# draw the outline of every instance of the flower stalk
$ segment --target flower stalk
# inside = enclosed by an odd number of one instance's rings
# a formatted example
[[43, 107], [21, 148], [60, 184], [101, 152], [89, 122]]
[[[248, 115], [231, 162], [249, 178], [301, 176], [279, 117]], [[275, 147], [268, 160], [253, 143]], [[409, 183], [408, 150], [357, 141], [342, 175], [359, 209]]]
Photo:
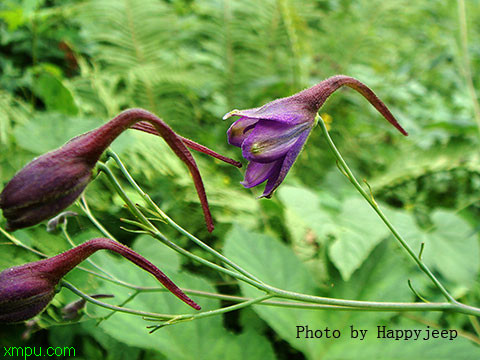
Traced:
[[456, 301], [424, 263], [403, 238], [388, 219], [370, 194], [366, 192], [355, 177], [335, 145], [329, 134], [323, 119], [317, 113], [317, 118], [324, 136], [326, 139], [329, 146], [337, 160], [341, 168], [348, 179], [358, 191], [362, 195], [389, 229], [393, 235], [401, 245], [417, 264], [422, 271], [431, 279], [435, 286], [439, 289], [449, 302], [456, 303]]
[[[480, 309], [463, 304], [455, 301], [444, 303], [420, 303], [386, 302], [362, 301], [321, 297], [312, 295], [298, 293], [276, 288], [263, 282], [256, 281], [242, 273], [248, 273], [244, 268], [230, 270], [209, 261], [186, 250], [172, 242], [155, 227], [140, 211], [129, 198], [125, 191], [123, 190], [113, 174], [108, 168], [107, 175], [114, 184], [115, 189], [124, 200], [129, 208], [135, 208], [135, 210], [131, 209], [132, 213], [140, 214], [141, 222], [150, 227], [150, 235], [163, 243], [180, 254], [189, 258], [216, 271], [218, 271], [244, 282], [266, 293], [282, 299], [288, 299], [308, 303], [353, 308], [361, 310], [376, 311], [455, 311], [461, 313], [480, 316]], [[143, 191], [137, 184], [139, 193], [142, 195]], [[205, 250], [216, 256], [210, 251], [205, 243]], [[364, 191], [368, 199], [369, 195]], [[324, 124], [321, 120], [319, 124]]]

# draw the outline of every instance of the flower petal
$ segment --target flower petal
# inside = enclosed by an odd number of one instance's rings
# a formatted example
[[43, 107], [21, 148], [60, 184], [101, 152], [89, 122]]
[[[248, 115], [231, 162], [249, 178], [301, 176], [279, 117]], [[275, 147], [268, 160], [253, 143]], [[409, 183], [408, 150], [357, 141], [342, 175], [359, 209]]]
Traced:
[[281, 166], [277, 169], [277, 173], [271, 173], [268, 180], [264, 191], [260, 198], [270, 198], [273, 194], [277, 187], [282, 183], [286, 176], [288, 172], [296, 160], [304, 145], [311, 131], [306, 131], [299, 137], [297, 141], [291, 149], [286, 155], [282, 162]]
[[242, 117], [234, 122], [230, 127], [227, 132], [228, 138], [228, 143], [235, 146], [240, 147], [245, 139], [246, 139], [253, 129], [255, 125], [258, 121], [258, 119], [255, 119], [246, 117]]
[[242, 154], [247, 160], [264, 163], [268, 163], [276, 160], [284, 156], [292, 147], [297, 141], [300, 135], [306, 131], [308, 132], [311, 127], [309, 123], [304, 123], [293, 126], [277, 122], [260, 120], [255, 126], [255, 128], [242, 144]]
[[282, 159], [268, 163], [260, 163], [252, 161], [248, 165], [246, 170], [244, 179], [241, 183], [244, 187], [249, 188], [256, 186], [267, 180], [272, 173], [277, 173], [279, 170], [284, 159]]
[[316, 109], [312, 108], [309, 103], [300, 100], [295, 96], [291, 96], [284, 98], [278, 99], [268, 103], [261, 107], [243, 110], [234, 110], [226, 114], [223, 118], [225, 120], [233, 116], [240, 116], [260, 120], [271, 120], [290, 125], [296, 125], [307, 122], [313, 123], [316, 115]]

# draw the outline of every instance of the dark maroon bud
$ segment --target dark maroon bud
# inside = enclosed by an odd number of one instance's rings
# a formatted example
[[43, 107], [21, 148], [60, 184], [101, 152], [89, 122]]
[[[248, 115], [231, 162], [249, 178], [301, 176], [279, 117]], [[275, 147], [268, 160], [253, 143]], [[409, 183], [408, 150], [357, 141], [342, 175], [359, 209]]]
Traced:
[[[84, 308], [86, 304], [86, 300], [82, 298], [82, 299], [77, 300], [70, 303], [63, 307], [61, 311], [64, 320], [72, 320], [76, 319], [80, 317], [80, 311]], [[91, 297], [95, 299], [110, 298], [114, 297], [114, 295], [108, 294], [95, 294], [90, 296]]]
[[56, 215], [74, 202], [92, 179], [92, 170], [102, 154], [106, 149], [122, 132], [138, 122], [145, 121], [151, 124], [158, 135], [162, 136], [173, 151], [188, 167], [192, 176], [201, 203], [208, 229], [211, 233], [214, 228], [202, 180], [196, 163], [181, 137], [176, 134], [165, 122], [153, 114], [143, 109], [130, 109], [121, 113], [103, 126], [74, 138], [58, 149], [47, 153], [33, 160], [15, 175], [5, 187], [0, 195], [0, 206], [7, 221], [7, 230], [11, 231], [34, 225]]
[[0, 323], [14, 323], [30, 319], [43, 311], [55, 295], [55, 289], [60, 280], [77, 265], [98, 250], [106, 249], [118, 253], [151, 274], [171, 292], [180, 299], [198, 311], [201, 307], [182, 292], [161, 270], [137, 253], [126, 246], [106, 238], [96, 238], [54, 257], [6, 269], [0, 273]]

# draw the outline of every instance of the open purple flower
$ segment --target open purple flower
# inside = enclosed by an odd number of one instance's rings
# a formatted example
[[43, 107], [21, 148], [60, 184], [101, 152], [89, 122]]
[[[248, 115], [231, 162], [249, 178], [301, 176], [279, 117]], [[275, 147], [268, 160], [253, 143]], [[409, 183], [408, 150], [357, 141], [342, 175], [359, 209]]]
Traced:
[[261, 197], [270, 198], [275, 190], [282, 182], [301, 151], [315, 123], [316, 114], [330, 95], [339, 88], [345, 85], [358, 91], [393, 125], [404, 135], [408, 135], [406, 131], [402, 128], [382, 101], [364, 84], [354, 78], [343, 75], [338, 75], [329, 78], [310, 88], [302, 91], [292, 96], [275, 100], [261, 107], [244, 110], [233, 110], [225, 115], [224, 120], [233, 116], [241, 116], [238, 120], [232, 124], [227, 133], [229, 143], [242, 149], [242, 156], [249, 161], [242, 184], [247, 188], [255, 187], [267, 180], [266, 187]]

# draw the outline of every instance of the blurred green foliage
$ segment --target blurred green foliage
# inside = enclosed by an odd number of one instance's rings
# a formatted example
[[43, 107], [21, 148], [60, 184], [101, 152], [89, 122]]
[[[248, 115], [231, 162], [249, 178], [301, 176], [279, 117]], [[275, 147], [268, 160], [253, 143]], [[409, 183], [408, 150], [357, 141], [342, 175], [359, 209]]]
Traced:
[[[462, 47], [458, 9], [455, 1], [359, 0], [124, 0], [3, 0], [0, 4], [0, 182], [4, 185], [27, 161], [108, 120], [127, 107], [143, 107], [159, 115], [179, 133], [239, 160], [240, 150], [227, 146], [225, 133], [229, 125], [219, 119], [231, 109], [256, 107], [278, 97], [287, 96], [339, 72], [359, 79], [376, 91], [411, 135], [406, 139], [394, 131], [359, 94], [349, 90], [336, 93], [321, 111], [342, 154], [360, 178], [367, 178], [376, 198], [396, 227], [416, 250], [425, 242], [424, 259], [454, 296], [469, 304], [480, 305], [478, 217], [480, 213], [479, 119], [467, 81], [480, 88], [480, 1], [467, 1], [467, 51]], [[409, 278], [417, 292], [430, 301], [442, 301], [441, 296], [398, 247], [388, 232], [339, 171], [319, 131], [314, 131], [295, 166], [272, 200], [255, 200], [261, 189], [245, 190], [239, 184], [242, 172], [196, 153], [216, 224], [215, 233], [208, 235], [189, 172], [160, 139], [131, 130], [122, 135], [113, 145], [141, 186], [175, 221], [267, 282], [285, 289], [338, 298], [386, 301], [419, 301], [406, 285]], [[62, 327], [55, 323], [61, 307], [76, 297], [64, 289], [39, 320], [44, 329], [21, 341], [24, 325], [0, 328], [1, 346], [76, 346], [78, 359], [213, 359], [217, 358], [280, 359], [368, 359], [382, 352], [385, 358], [470, 359], [478, 357], [478, 346], [464, 338], [455, 341], [385, 342], [372, 337], [361, 343], [347, 337], [349, 325], [372, 330], [381, 323], [396, 328], [453, 327], [473, 336], [474, 328], [465, 315], [438, 313], [402, 314], [297, 310], [258, 306], [227, 315], [173, 326], [148, 336], [143, 319], [118, 313], [96, 327], [93, 319]], [[179, 257], [150, 238], [138, 238], [120, 229], [119, 217], [129, 217], [120, 197], [113, 192], [102, 174], [88, 188], [85, 195], [94, 214], [113, 235], [147, 255], [183, 287], [253, 297], [256, 291]], [[62, 235], [51, 235], [43, 225], [15, 232], [16, 237], [51, 256], [69, 247]], [[67, 278], [87, 293], [114, 293], [117, 305], [130, 296], [129, 291], [75, 270]], [[155, 285], [140, 271], [108, 254], [95, 254], [94, 259], [120, 278], [138, 285]], [[185, 313], [181, 303], [156, 292], [138, 295], [128, 306], [148, 311]], [[340, 329], [346, 336], [336, 341], [295, 339], [297, 324]], [[36, 259], [34, 255], [13, 246], [1, 235], [0, 269]], [[83, 214], [69, 221], [69, 229], [76, 244], [99, 234]], [[179, 244], [203, 256], [209, 256], [164, 225], [159, 228]], [[206, 310], [228, 305], [215, 300], [198, 299]], [[106, 311], [87, 305], [90, 316], [103, 316]]]

